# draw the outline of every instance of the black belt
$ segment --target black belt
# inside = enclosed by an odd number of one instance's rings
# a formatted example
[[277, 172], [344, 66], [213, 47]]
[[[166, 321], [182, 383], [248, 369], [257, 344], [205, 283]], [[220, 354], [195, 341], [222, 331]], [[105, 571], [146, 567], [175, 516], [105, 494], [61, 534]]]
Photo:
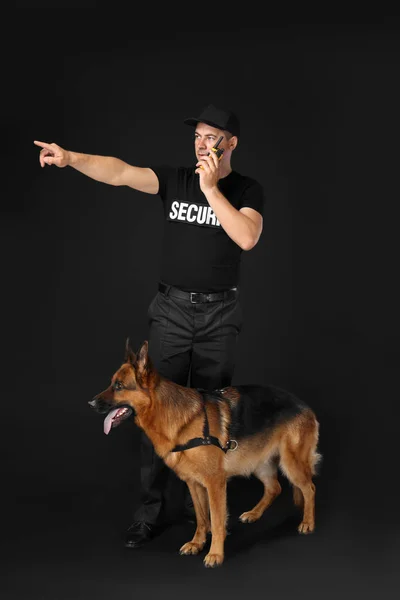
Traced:
[[159, 283], [158, 288], [161, 293], [190, 301], [192, 303], [199, 303], [223, 301], [235, 298], [238, 293], [238, 288], [233, 288], [219, 292], [206, 293], [200, 292], [189, 292], [163, 283]]

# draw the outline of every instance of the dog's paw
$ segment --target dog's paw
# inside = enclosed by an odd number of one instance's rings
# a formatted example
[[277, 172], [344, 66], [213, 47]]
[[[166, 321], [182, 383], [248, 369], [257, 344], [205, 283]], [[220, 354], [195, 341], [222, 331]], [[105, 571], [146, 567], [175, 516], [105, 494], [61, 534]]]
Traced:
[[223, 563], [224, 557], [222, 554], [208, 553], [205, 557], [203, 562], [204, 562], [205, 567], [212, 568], [219, 566]]
[[195, 555], [199, 553], [203, 548], [205, 544], [201, 544], [192, 542], [188, 542], [183, 545], [180, 549], [179, 553], [182, 555]]
[[253, 511], [247, 511], [249, 512], [244, 512], [241, 516], [240, 514], [239, 520], [243, 523], [251, 523], [257, 521], [260, 517], [260, 515], [259, 515]]
[[314, 530], [314, 523], [310, 522], [303, 521], [299, 526], [298, 529], [299, 533], [306, 534], [312, 533]]

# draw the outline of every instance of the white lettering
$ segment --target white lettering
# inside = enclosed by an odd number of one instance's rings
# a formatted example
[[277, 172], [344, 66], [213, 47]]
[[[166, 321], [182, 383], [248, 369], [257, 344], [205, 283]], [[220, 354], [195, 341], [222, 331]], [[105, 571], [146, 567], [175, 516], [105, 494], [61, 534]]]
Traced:
[[177, 209], [179, 205], [179, 203], [178, 201], [174, 201], [171, 206], [171, 212], [169, 213], [169, 217], [172, 219], [176, 219], [177, 217]]
[[178, 215], [178, 220], [185, 220], [186, 210], [187, 212], [188, 203], [181, 202]]
[[187, 213], [187, 221], [189, 222], [193, 222], [196, 220], [196, 216], [191, 217], [191, 215], [192, 211], [196, 210], [197, 212], [198, 207], [195, 205], [193, 204], [189, 206]]
[[197, 222], [200, 224], [204, 224], [206, 219], [207, 211], [207, 207], [205, 206], [200, 206], [197, 218]]
[[209, 211], [207, 223], [211, 223], [214, 225], [216, 225], [216, 219], [217, 221], [215, 214], [211, 208], [210, 206]]
[[182, 202], [178, 200], [174, 200], [171, 205], [171, 209], [169, 213], [169, 220], [177, 220], [188, 223], [196, 223], [200, 225], [207, 225], [213, 227], [220, 227], [220, 223], [211, 207], [207, 205], [190, 204], [187, 202]]

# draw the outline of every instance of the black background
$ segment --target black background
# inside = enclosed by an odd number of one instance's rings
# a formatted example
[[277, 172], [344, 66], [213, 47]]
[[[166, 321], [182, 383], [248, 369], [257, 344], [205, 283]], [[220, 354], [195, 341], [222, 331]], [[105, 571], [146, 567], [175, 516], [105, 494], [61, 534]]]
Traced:
[[[398, 175], [400, 31], [398, 15], [313, 20], [298, 15], [225, 11], [215, 15], [216, 7], [193, 7], [193, 17], [172, 7], [131, 9], [113, 3], [112, 11], [93, 3], [34, 9], [18, 4], [5, 20], [2, 42], [2, 305], [3, 402], [1, 444], [4, 568], [4, 598], [115, 598], [221, 594], [238, 599], [249, 593], [322, 598], [393, 597], [397, 588], [395, 558], [400, 548], [397, 500], [399, 392]], [[320, 420], [323, 464], [317, 481], [317, 528], [313, 536], [298, 536], [288, 487], [257, 525], [239, 526], [236, 519], [261, 493], [256, 481], [240, 479], [228, 484], [231, 518], [224, 567], [206, 572], [201, 557], [180, 557], [176, 550], [193, 535], [191, 525], [176, 526], [140, 551], [126, 551], [122, 541], [139, 495], [139, 430], [130, 422], [104, 437], [101, 419], [91, 412], [86, 402], [105, 387], [122, 360], [127, 335], [135, 348], [147, 337], [146, 311], [156, 291], [163, 225], [160, 199], [125, 188], [116, 188], [90, 180], [72, 169], [40, 168], [34, 138], [80, 152], [116, 156], [138, 166], [161, 163], [193, 164], [192, 130], [181, 123], [210, 102], [235, 108], [242, 120], [242, 136], [232, 166], [262, 183], [265, 189], [264, 231], [256, 248], [243, 255], [241, 286], [245, 320], [240, 339], [234, 383], [273, 383], [284, 386], [311, 404]]]

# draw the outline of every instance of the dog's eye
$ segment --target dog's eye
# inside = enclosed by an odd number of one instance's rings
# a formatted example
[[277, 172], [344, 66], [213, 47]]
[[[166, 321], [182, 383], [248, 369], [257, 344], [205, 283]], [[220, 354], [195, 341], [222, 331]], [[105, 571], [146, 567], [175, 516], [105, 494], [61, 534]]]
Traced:
[[123, 386], [121, 382], [116, 382], [114, 385], [114, 389], [116, 390], [120, 390], [123, 389]]

